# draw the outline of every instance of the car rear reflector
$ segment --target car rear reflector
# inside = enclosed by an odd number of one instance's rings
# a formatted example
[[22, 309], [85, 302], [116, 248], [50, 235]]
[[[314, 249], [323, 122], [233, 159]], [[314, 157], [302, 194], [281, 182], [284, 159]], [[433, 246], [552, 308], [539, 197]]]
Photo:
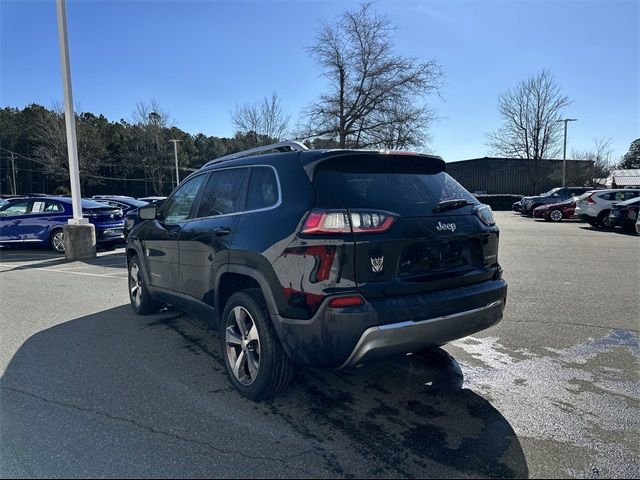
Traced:
[[592, 204], [590, 205], [594, 205], [597, 203], [593, 200], [592, 196], [596, 194], [594, 193], [590, 195], [587, 199], [587, 203]]
[[364, 305], [364, 299], [359, 295], [352, 296], [338, 297], [330, 300], [329, 304], [329, 308], [340, 308], [356, 306]]

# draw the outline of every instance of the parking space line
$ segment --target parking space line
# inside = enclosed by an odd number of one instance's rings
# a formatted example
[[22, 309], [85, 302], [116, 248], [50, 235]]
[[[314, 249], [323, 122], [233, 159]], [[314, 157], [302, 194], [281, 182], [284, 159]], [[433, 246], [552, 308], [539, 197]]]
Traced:
[[126, 263], [122, 262], [119, 262], [115, 263], [109, 263], [92, 265], [86, 265], [78, 266], [62, 269], [59, 270], [61, 271], [74, 270], [76, 269], [91, 268], [108, 267], [118, 265], [122, 267], [122, 268], [126, 268]]
[[60, 270], [48, 268], [43, 268], [38, 271], [45, 271], [59, 273], [63, 273], [77, 275], [81, 275], [98, 277], [115, 278], [120, 278], [127, 279], [127, 272], [120, 272], [116, 274], [96, 274], [84, 272], [77, 272], [65, 270]]

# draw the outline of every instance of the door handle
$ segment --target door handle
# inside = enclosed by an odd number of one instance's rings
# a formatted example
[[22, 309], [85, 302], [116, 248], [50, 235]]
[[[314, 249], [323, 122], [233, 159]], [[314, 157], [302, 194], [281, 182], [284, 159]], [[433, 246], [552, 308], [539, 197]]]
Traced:
[[231, 229], [227, 227], [218, 227], [220, 228], [216, 228], [213, 230], [213, 234], [217, 236], [221, 236], [228, 235], [230, 232], [231, 234]]

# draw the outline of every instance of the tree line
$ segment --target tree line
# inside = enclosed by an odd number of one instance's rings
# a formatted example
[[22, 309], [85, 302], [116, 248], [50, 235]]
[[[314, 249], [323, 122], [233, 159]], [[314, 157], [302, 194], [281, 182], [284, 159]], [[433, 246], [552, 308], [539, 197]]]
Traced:
[[[80, 176], [83, 192], [124, 194], [125, 182], [138, 182], [138, 188], [132, 188], [141, 194], [167, 195], [175, 184], [174, 152], [170, 139], [179, 140], [178, 158], [182, 179], [192, 169], [197, 169], [210, 159], [254, 146], [256, 141], [266, 143], [274, 140], [239, 132], [231, 138], [210, 136], [185, 132], [171, 123], [169, 115], [154, 101], [137, 104], [131, 120], [111, 121], [104, 116], [86, 112], [76, 113], [76, 122]], [[48, 189], [52, 191], [59, 187], [59, 193], [65, 193], [69, 182], [68, 161], [63, 111], [32, 104], [22, 109], [7, 107], [0, 109], [0, 156], [2, 163], [4, 193], [26, 193], [34, 190], [29, 187], [25, 190], [13, 184], [13, 170], [24, 177], [29, 172], [39, 172], [46, 177]], [[142, 185], [147, 185], [145, 191], [141, 190]]]

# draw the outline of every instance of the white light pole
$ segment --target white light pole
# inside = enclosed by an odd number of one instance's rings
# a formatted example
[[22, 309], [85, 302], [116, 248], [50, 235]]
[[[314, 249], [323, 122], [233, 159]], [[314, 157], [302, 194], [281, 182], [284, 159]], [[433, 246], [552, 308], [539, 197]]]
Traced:
[[87, 219], [82, 217], [81, 196], [75, 123], [72, 92], [67, 30], [66, 7], [66, 0], [57, 0], [57, 13], [59, 45], [60, 50], [64, 96], [64, 104], [70, 178], [72, 198], [73, 218], [68, 221], [69, 224], [84, 224], [89, 223]]
[[56, 0], [57, 12], [58, 35], [61, 60], [64, 100], [67, 145], [69, 161], [69, 169], [72, 200], [73, 218], [68, 220], [68, 224], [64, 228], [64, 248], [67, 259], [75, 260], [77, 259], [95, 257], [96, 253], [95, 246], [95, 228], [82, 214], [82, 205], [75, 123], [72, 92], [67, 29], [66, 0]]
[[563, 160], [563, 167], [562, 186], [565, 187], [566, 185], [566, 159], [567, 137], [567, 123], [573, 121], [577, 121], [577, 119], [560, 119], [555, 122], [564, 122], [564, 137]]
[[175, 165], [176, 173], [176, 187], [179, 185], [180, 181], [179, 177], [178, 160], [177, 147], [177, 143], [181, 140], [173, 139], [168, 141], [173, 142], [174, 146]]

